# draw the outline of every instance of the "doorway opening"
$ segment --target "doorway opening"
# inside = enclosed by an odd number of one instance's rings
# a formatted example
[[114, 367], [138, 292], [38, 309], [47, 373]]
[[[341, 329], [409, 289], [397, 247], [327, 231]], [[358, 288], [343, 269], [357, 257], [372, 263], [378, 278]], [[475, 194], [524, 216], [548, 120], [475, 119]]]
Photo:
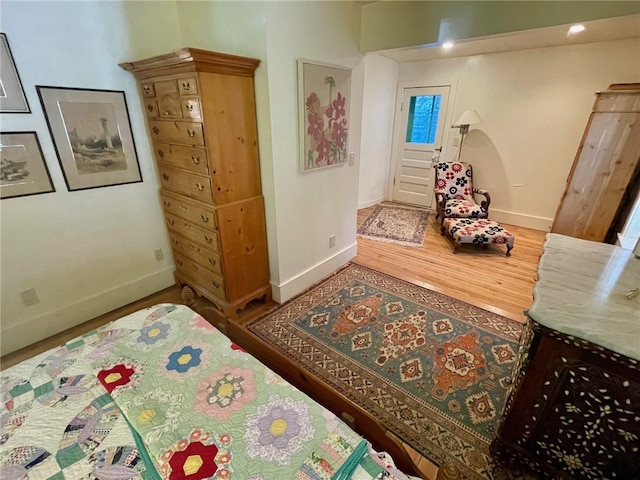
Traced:
[[395, 166], [392, 179], [392, 201], [431, 208], [434, 198], [434, 162], [438, 161], [442, 148], [446, 113], [449, 100], [450, 86], [440, 86], [436, 87], [403, 87], [398, 99], [396, 122], [394, 126], [395, 143], [392, 162]]

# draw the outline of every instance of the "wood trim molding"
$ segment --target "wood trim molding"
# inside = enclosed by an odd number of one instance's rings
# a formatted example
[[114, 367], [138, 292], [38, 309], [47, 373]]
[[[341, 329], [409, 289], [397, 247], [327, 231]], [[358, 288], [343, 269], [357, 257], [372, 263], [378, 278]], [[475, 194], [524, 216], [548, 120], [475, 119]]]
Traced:
[[187, 47], [165, 54], [131, 62], [126, 62], [119, 64], [120, 67], [132, 73], [139, 79], [143, 79], [163, 75], [193, 72], [197, 71], [253, 77], [255, 69], [259, 66], [260, 60], [217, 52], [212, 52], [205, 50]]

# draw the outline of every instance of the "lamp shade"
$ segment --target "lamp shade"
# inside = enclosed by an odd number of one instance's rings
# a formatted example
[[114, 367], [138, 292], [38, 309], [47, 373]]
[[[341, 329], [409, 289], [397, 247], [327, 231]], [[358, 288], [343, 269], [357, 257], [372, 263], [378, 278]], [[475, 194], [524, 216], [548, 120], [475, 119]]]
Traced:
[[481, 123], [481, 119], [478, 113], [474, 110], [466, 110], [461, 116], [457, 122], [455, 126], [465, 125], [469, 125]]

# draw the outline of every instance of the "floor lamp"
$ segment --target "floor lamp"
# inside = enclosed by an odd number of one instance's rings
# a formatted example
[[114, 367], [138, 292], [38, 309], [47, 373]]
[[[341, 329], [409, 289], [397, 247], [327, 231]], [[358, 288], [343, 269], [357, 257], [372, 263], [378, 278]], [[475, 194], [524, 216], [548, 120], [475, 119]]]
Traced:
[[481, 119], [477, 111], [473, 110], [466, 110], [464, 112], [456, 123], [456, 125], [452, 125], [452, 128], [459, 128], [461, 136], [460, 144], [458, 152], [458, 161], [460, 161], [461, 152], [464, 140], [465, 135], [469, 132], [469, 125], [481, 123]]

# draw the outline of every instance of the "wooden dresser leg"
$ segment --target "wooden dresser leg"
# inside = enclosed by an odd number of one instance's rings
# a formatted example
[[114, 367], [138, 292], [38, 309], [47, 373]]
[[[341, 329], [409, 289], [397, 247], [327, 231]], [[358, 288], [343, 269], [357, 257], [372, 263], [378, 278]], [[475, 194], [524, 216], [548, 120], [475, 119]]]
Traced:
[[194, 292], [188, 285], [184, 285], [181, 291], [181, 297], [184, 304], [188, 306], [193, 305], [195, 296]]

